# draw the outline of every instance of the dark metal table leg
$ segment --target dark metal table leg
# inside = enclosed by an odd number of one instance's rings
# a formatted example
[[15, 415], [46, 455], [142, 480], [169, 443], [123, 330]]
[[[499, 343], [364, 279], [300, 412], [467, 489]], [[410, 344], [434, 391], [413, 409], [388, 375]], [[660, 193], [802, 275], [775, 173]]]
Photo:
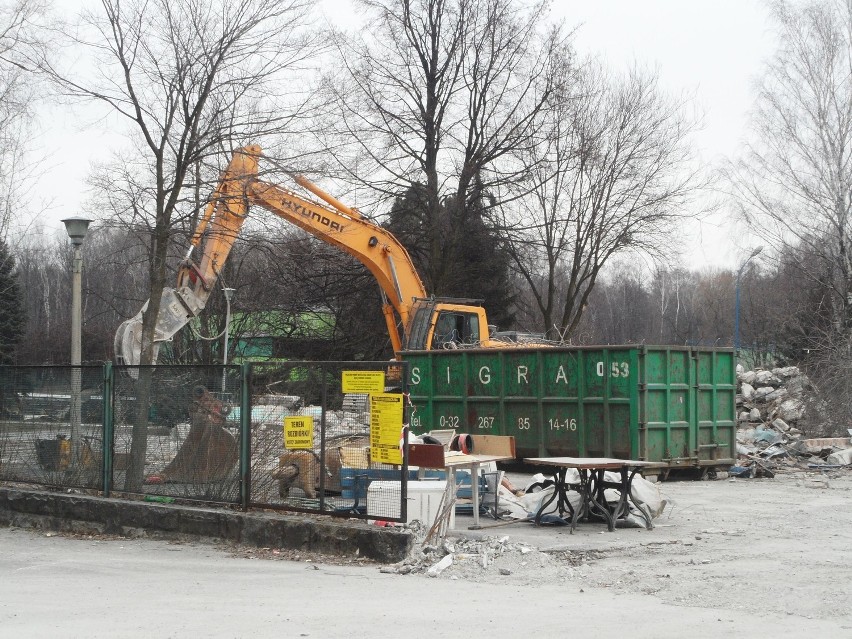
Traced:
[[592, 483], [594, 484], [591, 490], [591, 498], [589, 504], [590, 510], [603, 518], [606, 522], [610, 532], [615, 531], [614, 519], [605, 498], [605, 492], [604, 469], [594, 469], [592, 472]]
[[559, 495], [559, 469], [556, 469], [553, 473], [553, 479], [555, 483], [554, 487], [554, 491], [550, 497], [540, 507], [534, 518], [535, 525], [540, 526], [541, 524], [541, 517], [546, 509]]
[[623, 466], [620, 471], [619, 494], [619, 499], [612, 513], [614, 521], [629, 514], [629, 509], [628, 500], [630, 489], [630, 482], [633, 476], [629, 476], [629, 467]]
[[580, 506], [572, 513], [571, 526], [570, 530], [572, 534], [576, 528], [577, 523], [580, 518], [588, 518], [590, 510], [589, 505], [591, 500], [590, 487], [590, 479], [587, 469], [578, 469], [580, 480], [580, 485], [579, 489], [580, 495]]
[[[566, 512], [570, 514], [570, 520], [573, 521], [575, 517], [575, 511], [570, 502], [568, 494], [570, 491], [570, 487], [566, 480], [567, 472], [567, 468], [559, 468], [556, 474], [556, 490], [558, 494], [557, 510], [560, 517], [564, 520], [564, 516]], [[570, 532], [573, 534], [573, 527]]]

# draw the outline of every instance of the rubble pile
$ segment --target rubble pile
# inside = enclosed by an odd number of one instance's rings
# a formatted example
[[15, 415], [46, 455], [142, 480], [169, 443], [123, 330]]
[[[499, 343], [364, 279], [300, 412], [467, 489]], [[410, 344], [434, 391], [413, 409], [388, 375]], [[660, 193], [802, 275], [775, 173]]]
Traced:
[[425, 574], [430, 577], [442, 576], [449, 579], [480, 577], [486, 574], [505, 576], [511, 575], [521, 569], [540, 567], [551, 562], [551, 557], [527, 544], [511, 542], [508, 536], [501, 537], [486, 537], [482, 539], [447, 539], [437, 545], [415, 543], [413, 552], [406, 559], [399, 563], [382, 567], [380, 572], [396, 574]]
[[849, 438], [806, 439], [803, 432], [809, 409], [808, 397], [813, 393], [813, 387], [806, 375], [795, 366], [763, 370], [746, 371], [737, 366], [737, 445], [738, 465], [730, 469], [730, 475], [744, 477], [771, 477], [779, 470], [787, 468], [837, 468], [852, 464], [852, 443]]

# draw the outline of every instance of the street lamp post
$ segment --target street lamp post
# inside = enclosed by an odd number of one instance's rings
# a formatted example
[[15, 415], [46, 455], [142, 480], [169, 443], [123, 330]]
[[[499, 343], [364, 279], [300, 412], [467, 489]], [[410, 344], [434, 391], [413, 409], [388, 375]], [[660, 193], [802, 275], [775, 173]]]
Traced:
[[81, 347], [82, 309], [82, 245], [88, 230], [91, 220], [80, 217], [73, 217], [62, 220], [65, 225], [66, 231], [74, 248], [74, 254], [72, 266], [71, 353], [71, 363], [72, 367], [71, 376], [70, 432], [72, 456], [71, 463], [75, 468], [79, 459], [81, 445], [79, 433], [81, 421], [81, 375], [82, 351]]
[[230, 305], [235, 289], [231, 288], [223, 288], [226, 302], [226, 317], [224, 335], [223, 373], [222, 374], [222, 393], [224, 394], [226, 390], [227, 365], [228, 361], [229, 335], [229, 327], [231, 315], [231, 310]]
[[762, 245], [753, 250], [749, 256], [742, 262], [737, 272], [735, 290], [735, 312], [734, 335], [734, 346], [735, 354], [739, 355], [740, 347], [740, 287], [741, 275], [747, 264], [763, 250]]

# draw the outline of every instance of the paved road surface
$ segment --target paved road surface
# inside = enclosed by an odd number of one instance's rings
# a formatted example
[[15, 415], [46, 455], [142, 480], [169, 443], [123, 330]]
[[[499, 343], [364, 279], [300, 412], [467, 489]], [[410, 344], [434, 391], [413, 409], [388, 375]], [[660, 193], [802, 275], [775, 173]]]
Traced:
[[519, 638], [537, 636], [631, 637], [638, 638], [815, 636], [836, 637], [852, 632], [836, 621], [762, 613], [759, 605], [750, 611], [668, 605], [653, 596], [617, 592], [570, 583], [536, 583], [510, 575], [498, 583], [383, 574], [373, 565], [346, 566], [239, 558], [206, 544], [175, 544], [146, 540], [104, 540], [71, 538], [29, 530], [0, 528], [0, 636], [20, 638], [95, 637], [304, 637], [353, 639], [363, 637], [466, 637]]

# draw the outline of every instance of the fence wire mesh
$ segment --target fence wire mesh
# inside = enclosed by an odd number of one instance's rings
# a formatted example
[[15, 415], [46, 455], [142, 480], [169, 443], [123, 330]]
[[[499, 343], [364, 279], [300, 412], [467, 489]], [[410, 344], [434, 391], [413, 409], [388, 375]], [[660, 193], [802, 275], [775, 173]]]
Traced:
[[101, 454], [103, 438], [103, 367], [64, 367], [0, 367], [0, 480], [58, 487], [101, 489], [103, 484]]
[[[371, 435], [375, 435], [375, 416], [371, 414], [369, 392], [344, 392], [343, 373], [367, 372], [380, 375], [381, 390], [398, 395], [401, 402], [402, 376], [399, 366], [383, 363], [289, 362], [282, 364], [253, 366], [251, 391], [251, 483], [250, 500], [253, 505], [401, 522], [405, 517], [404, 498], [406, 469], [401, 460], [396, 464], [384, 463], [371, 457]], [[401, 431], [397, 428], [394, 445], [397, 449]]]
[[405, 521], [407, 481], [412, 478], [400, 448], [405, 411], [402, 363], [332, 362], [291, 362], [248, 366], [0, 367], [0, 480], [59, 487], [80, 487], [111, 493], [137, 494], [159, 501], [187, 500], [256, 506], [360, 518]]
[[116, 367], [113, 401], [114, 431], [112, 484], [115, 490], [161, 497], [239, 504], [240, 494], [239, 454], [240, 450], [240, 422], [228, 418], [240, 400], [241, 371], [239, 366], [160, 366], [152, 367]]

